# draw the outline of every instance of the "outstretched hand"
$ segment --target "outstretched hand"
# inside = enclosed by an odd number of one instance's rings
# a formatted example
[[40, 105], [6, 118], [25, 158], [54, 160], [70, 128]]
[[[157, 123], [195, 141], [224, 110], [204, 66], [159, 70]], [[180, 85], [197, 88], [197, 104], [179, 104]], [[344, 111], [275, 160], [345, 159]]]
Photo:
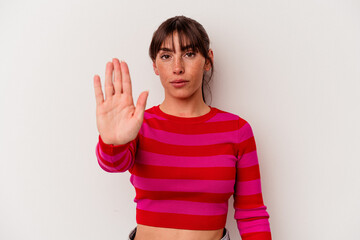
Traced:
[[[148, 91], [142, 92], [139, 96], [135, 107], [133, 102], [131, 82], [128, 66], [125, 61], [120, 62], [117, 58], [114, 58], [112, 62], [108, 62], [106, 66], [105, 77], [105, 100], [103, 93], [99, 75], [94, 75], [94, 86], [96, 102], [96, 118], [98, 131], [104, 143], [118, 145], [125, 144], [135, 139], [142, 125], [148, 95]], [[114, 71], [114, 81], [112, 78]]]

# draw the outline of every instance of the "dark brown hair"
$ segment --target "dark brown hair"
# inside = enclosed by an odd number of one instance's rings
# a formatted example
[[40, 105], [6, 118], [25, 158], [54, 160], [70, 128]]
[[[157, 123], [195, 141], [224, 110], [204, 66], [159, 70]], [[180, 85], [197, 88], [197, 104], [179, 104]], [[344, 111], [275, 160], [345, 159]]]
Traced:
[[[199, 51], [203, 57], [205, 57], [206, 62], [210, 62], [211, 66], [211, 70], [210, 75], [206, 78], [207, 73], [205, 70], [204, 73], [202, 83], [202, 96], [205, 103], [204, 88], [205, 83], [209, 87], [210, 95], [211, 93], [209, 83], [212, 78], [213, 74], [213, 62], [208, 54], [210, 42], [209, 38], [203, 26], [199, 23], [193, 19], [183, 16], [175, 16], [164, 21], [153, 34], [152, 40], [150, 44], [149, 51], [149, 55], [153, 62], [155, 61], [157, 54], [166, 38], [170, 36], [173, 37], [173, 33], [177, 32], [179, 36], [179, 43], [182, 49], [187, 45], [196, 51]], [[188, 42], [184, 41], [184, 37]]]

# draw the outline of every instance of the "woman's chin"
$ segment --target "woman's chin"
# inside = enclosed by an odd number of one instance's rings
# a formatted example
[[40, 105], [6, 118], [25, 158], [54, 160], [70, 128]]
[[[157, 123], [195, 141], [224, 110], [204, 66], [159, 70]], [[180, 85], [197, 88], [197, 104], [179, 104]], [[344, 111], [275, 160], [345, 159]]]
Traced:
[[[190, 89], [186, 89], [185, 88], [181, 89], [175, 89], [170, 91], [167, 95], [172, 98], [177, 98], [183, 100], [190, 98], [194, 98], [197, 92], [198, 91], [191, 91]], [[199, 95], [201, 99], [201, 89], [199, 89]]]
[[183, 91], [185, 92], [180, 92], [174, 93], [170, 95], [171, 97], [172, 98], [181, 100], [185, 100], [190, 98], [194, 95], [193, 94]]

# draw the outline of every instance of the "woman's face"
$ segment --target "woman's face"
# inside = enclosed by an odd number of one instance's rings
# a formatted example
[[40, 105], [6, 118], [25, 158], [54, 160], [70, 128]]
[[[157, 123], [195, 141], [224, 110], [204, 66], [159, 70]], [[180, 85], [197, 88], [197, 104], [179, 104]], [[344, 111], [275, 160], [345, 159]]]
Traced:
[[[178, 33], [174, 31], [173, 37], [174, 45], [174, 49], [173, 49], [171, 36], [165, 39], [153, 63], [154, 70], [157, 75], [159, 75], [160, 79], [165, 91], [165, 99], [170, 98], [180, 98], [182, 99], [194, 97], [198, 97], [202, 100], [201, 88], [204, 71], [210, 70], [211, 66], [209, 61], [205, 61], [205, 57], [195, 50], [185, 46], [182, 50], [179, 42]], [[212, 50], [209, 50], [210, 57], [212, 58]]]

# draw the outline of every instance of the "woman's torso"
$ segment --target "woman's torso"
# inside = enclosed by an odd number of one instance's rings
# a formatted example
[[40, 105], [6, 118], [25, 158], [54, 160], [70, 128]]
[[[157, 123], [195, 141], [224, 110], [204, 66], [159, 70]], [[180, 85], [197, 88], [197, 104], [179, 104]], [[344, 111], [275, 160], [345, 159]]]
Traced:
[[137, 227], [135, 238], [134, 240], [161, 240], [165, 239], [178, 240], [219, 240], [222, 238], [224, 229], [212, 230], [189, 230], [181, 229], [167, 228], [155, 227], [138, 224]]
[[[226, 222], [228, 199], [233, 195], [236, 173], [236, 158], [233, 143], [237, 136], [238, 116], [215, 109], [201, 117], [187, 119], [166, 115], [157, 106], [145, 111], [143, 126], [140, 130], [141, 136], [137, 147], [135, 163], [130, 171], [131, 175], [130, 180], [136, 191], [137, 214], [138, 226], [136, 231], [135, 240], [161, 240], [165, 239], [180, 240], [220, 240], [223, 236], [224, 226]], [[194, 156], [183, 151], [184, 141], [189, 146], [201, 144]], [[164, 151], [162, 143], [178, 147], [176, 151], [179, 155], [171, 155]], [[219, 133], [214, 133], [213, 129], [218, 121], [219, 126], [217, 128]], [[203, 170], [213, 170], [212, 175]], [[198, 230], [190, 230], [187, 225], [191, 226]], [[217, 146], [209, 149], [206, 145]], [[168, 203], [162, 208], [161, 202]], [[224, 124], [225, 120], [229, 120], [228, 125]], [[196, 225], [191, 225], [191, 221], [195, 221]], [[222, 135], [217, 139], [216, 134]], [[209, 219], [202, 218], [209, 215]], [[219, 228], [213, 231], [209, 229]], [[216, 153], [211, 155], [210, 151]], [[167, 167], [167, 171], [162, 170]]]

